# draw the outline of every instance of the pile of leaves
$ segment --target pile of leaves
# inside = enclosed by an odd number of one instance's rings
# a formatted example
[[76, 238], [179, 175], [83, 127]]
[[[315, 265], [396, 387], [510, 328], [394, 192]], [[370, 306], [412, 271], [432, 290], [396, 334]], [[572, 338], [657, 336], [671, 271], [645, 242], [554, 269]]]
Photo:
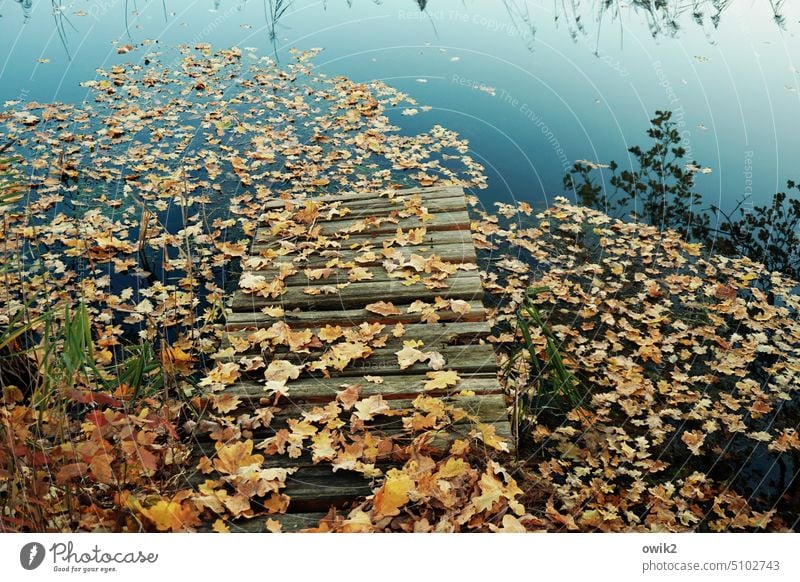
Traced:
[[[524, 529], [523, 521], [532, 518], [515, 499], [522, 493], [508, 472], [492, 459], [494, 453], [509, 453], [509, 443], [499, 434], [495, 420], [508, 426], [504, 400], [495, 396], [500, 407], [487, 420], [486, 402], [469, 389], [494, 382], [463, 377], [449, 367], [448, 356], [463, 347], [437, 348], [438, 335], [448, 331], [434, 323], [469, 316], [473, 303], [458, 299], [410, 300], [399, 306], [383, 299], [366, 305], [369, 321], [315, 324], [296, 320], [299, 315], [315, 316], [291, 310], [297, 298], [333, 295], [334, 304], [343, 301], [347, 286], [383, 277], [411, 290], [424, 289], [433, 296], [450, 285], [457, 273], [469, 272], [478, 292], [481, 288], [474, 261], [446, 261], [432, 251], [425, 225], [433, 216], [419, 194], [397, 197], [385, 192], [381, 203], [396, 207], [381, 217], [352, 213], [345, 198], [289, 200], [269, 204], [262, 215], [263, 225], [256, 238], [258, 252], [244, 261], [249, 270], [239, 282], [247, 312], [234, 314], [268, 321], [254, 329], [245, 322], [217, 352], [218, 364], [200, 384], [206, 389], [196, 407], [208, 411], [194, 431], [211, 441], [199, 463], [202, 499], [199, 503], [220, 531], [268, 516], [267, 528], [276, 530], [279, 520], [271, 516], [288, 510], [293, 490], [300, 492], [303, 483], [323, 489], [342, 487], [342, 478], [358, 487], [358, 474], [373, 481], [374, 496], [348, 512], [330, 515], [320, 526], [320, 531], [452, 531], [490, 529]], [[392, 229], [391, 225], [409, 219], [424, 226]], [[378, 224], [388, 233], [379, 237], [369, 231]], [[317, 315], [325, 322], [331, 311]], [[346, 219], [327, 223], [331, 216]], [[415, 374], [395, 375], [404, 369]], [[380, 376], [382, 368], [394, 375]]]
[[[225, 520], [284, 512], [291, 500], [281, 491], [306, 454], [314, 464], [373, 477], [373, 494], [352, 509], [332, 513], [313, 531], [687, 531], [785, 530], [797, 526], [797, 500], [794, 485], [800, 448], [797, 426], [800, 351], [796, 283], [746, 258], [732, 259], [706, 254], [701, 244], [687, 242], [679, 233], [615, 220], [598, 211], [572, 206], [562, 199], [552, 208], [536, 215], [528, 204], [501, 205], [496, 216], [479, 211], [472, 228], [475, 245], [485, 253], [484, 289], [495, 297], [493, 338], [506, 361], [503, 383], [521, 416], [517, 460], [462, 407], [452, 403], [464, 379], [441, 368], [440, 356], [411, 340], [395, 354], [402, 368], [422, 361], [432, 368], [424, 393], [405, 411], [392, 406], [379, 395], [380, 386], [362, 394], [365, 386], [382, 378], [341, 379], [335, 401], [286, 418], [278, 418], [292, 407], [292, 385], [304, 369], [343, 370], [385, 345], [388, 337], [411, 337], [401, 325], [327, 326], [318, 332], [278, 322], [268, 329], [242, 333], [224, 353], [235, 361], [220, 364], [211, 380], [215, 452], [201, 460], [200, 470], [214, 477], [203, 484], [205, 509], [221, 517], [217, 528], [226, 529]], [[269, 224], [298, 233], [314, 229], [302, 224], [306, 215], [322, 216], [347, 205], [310, 203], [288, 204], [269, 214]], [[253, 413], [241, 414], [242, 399], [227, 389], [252, 369], [264, 370], [263, 394]], [[583, 398], [578, 404], [551, 388], [552, 337]], [[275, 280], [244, 284], [252, 293], [277, 302], [284, 291], [281, 278], [298, 270], [287, 266]], [[356, 266], [331, 259], [330, 266], [305, 275], [346, 284]], [[532, 296], [543, 325], [520, 332], [520, 309]], [[244, 355], [256, 345], [273, 354], [304, 353], [301, 364], [283, 359], [262, 362]], [[454, 305], [445, 301], [409, 307], [431, 324]], [[308, 251], [331, 248], [333, 238], [300, 236], [291, 243]], [[441, 434], [454, 434], [463, 420], [474, 425], [458, 439], [434, 443]], [[401, 312], [385, 300], [367, 308], [388, 317]], [[275, 434], [256, 445], [252, 439], [262, 429], [283, 425]], [[232, 446], [238, 452], [233, 467], [217, 466]], [[395, 238], [414, 251], [414, 237], [400, 230]], [[387, 431], [390, 417], [401, 417], [402, 432]], [[279, 529], [278, 521], [267, 516], [267, 529]], [[391, 245], [379, 251], [388, 257], [397, 252]], [[353, 228], [363, 228], [370, 219], [354, 222]], [[263, 308], [277, 317], [278, 305]], [[416, 254], [424, 273], [425, 258]], [[534, 397], [549, 394], [548, 403]]]
[[559, 342], [560, 354], [584, 391], [584, 401], [571, 410], [557, 394], [536, 409], [525, 405], [538, 392], [548, 390], [546, 330], [531, 330], [532, 353], [542, 360], [537, 366], [524, 358], [514, 358], [505, 377], [509, 394], [518, 399], [523, 412], [519, 470], [540, 493], [549, 492], [545, 515], [566, 529], [612, 531], [752, 530], [796, 528], [799, 515], [796, 489], [800, 442], [797, 424], [800, 386], [800, 334], [797, 283], [748, 259], [707, 255], [699, 243], [689, 243], [674, 231], [616, 220], [598, 211], [571, 205], [560, 198], [552, 209], [534, 215], [530, 207], [501, 205], [499, 216], [485, 215], [475, 228], [477, 245], [494, 253], [495, 268], [486, 273], [485, 287], [497, 300], [498, 342], [510, 358], [525, 341], [516, 323], [528, 288], [544, 289], [533, 300]]
[[[309, 201], [290, 216], [308, 228], [317, 193], [386, 191], [399, 185], [485, 187], [482, 168], [467, 155], [469, 144], [441, 126], [419, 135], [403, 135], [389, 118], [415, 102], [380, 82], [362, 84], [315, 73], [309, 52], [284, 67], [240, 49], [220, 50], [198, 44], [168, 58], [146, 46], [139, 64], [120, 64], [99, 72], [83, 105], [7, 103], [0, 136], [23, 179], [1, 196], [0, 284], [0, 527], [5, 530], [178, 531], [208, 527], [227, 532], [230, 520], [257, 519], [276, 532], [289, 503], [285, 485], [300, 457], [332, 470], [354, 471], [371, 480], [372, 493], [354, 506], [331, 512], [316, 531], [779, 530], [796, 526], [799, 501], [793, 488], [800, 446], [796, 423], [800, 340], [795, 283], [747, 259], [707, 256], [700, 244], [686, 242], [677, 232], [628, 223], [563, 202], [537, 215], [529, 205], [501, 206], [495, 216], [477, 210], [472, 237], [485, 256], [481, 274], [485, 291], [496, 300], [492, 316], [510, 410], [518, 411], [518, 460], [509, 455], [510, 446], [472, 418], [463, 379], [445, 368], [441, 355], [410, 338], [395, 354], [398, 366], [427, 365], [427, 382], [410, 408], [398, 413], [381, 397], [377, 378], [338, 387], [333, 401], [288, 417], [282, 407], [302, 369], [282, 353], [318, 350], [320, 369], [342, 370], [404, 334], [402, 325], [310, 330], [278, 325], [222, 343], [224, 303], [257, 226], [281, 220], [281, 211], [265, 211], [268, 200]], [[439, 285], [449, 268], [399, 255], [387, 258], [392, 269], [415, 284]], [[583, 398], [576, 408], [552, 388], [553, 339]], [[245, 414], [233, 388], [252, 371], [264, 378], [256, 404]], [[280, 297], [282, 280], [246, 275], [238, 284], [263, 298]], [[433, 323], [443, 312], [465, 313], [464, 304], [441, 301], [414, 305], [422, 323]], [[518, 312], [531, 296], [545, 324], [521, 333]], [[397, 245], [414, 247], [426, 233], [400, 231]], [[392, 316], [393, 304], [372, 304], [372, 311]], [[253, 346], [272, 354], [271, 359], [249, 353]], [[352, 267], [346, 278], [367, 276]]]
[[3, 389], [0, 429], [0, 525], [8, 530], [173, 530], [197, 526], [201, 505], [186, 486], [184, 469], [193, 467], [191, 428], [201, 413], [191, 400], [214, 365], [209, 356], [217, 351], [222, 334], [225, 298], [267, 200], [343, 190], [378, 191], [397, 181], [421, 185], [448, 181], [483, 186], [482, 168], [466, 155], [468, 144], [439, 125], [420, 135], [403, 135], [388, 119], [414, 101], [380, 82], [363, 84], [314, 72], [312, 53], [300, 53], [285, 67], [241, 49], [215, 51], [202, 44], [165, 54], [144, 46], [139, 63], [116, 64], [87, 83], [87, 100], [77, 105], [8, 102], [0, 114], [3, 173], [16, 173], [3, 188], [0, 233], [0, 383]]

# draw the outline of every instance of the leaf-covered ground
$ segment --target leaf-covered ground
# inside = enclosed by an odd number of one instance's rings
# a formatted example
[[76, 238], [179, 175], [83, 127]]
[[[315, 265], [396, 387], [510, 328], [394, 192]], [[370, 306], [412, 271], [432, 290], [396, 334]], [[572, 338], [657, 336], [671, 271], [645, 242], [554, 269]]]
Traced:
[[[796, 528], [798, 517], [797, 477], [800, 335], [797, 284], [748, 260], [705, 255], [700, 245], [687, 243], [676, 233], [614, 220], [597, 211], [571, 206], [563, 198], [547, 211], [532, 217], [529, 209], [500, 208], [502, 219], [486, 216], [476, 227], [485, 247], [504, 246], [513, 257], [501, 260], [487, 276], [486, 289], [500, 300], [496, 321], [507, 321], [513, 331], [514, 312], [527, 286], [548, 288], [535, 300], [560, 342], [560, 350], [585, 390], [583, 406], [560, 417], [549, 412], [560, 403], [547, 403], [536, 417], [523, 418], [522, 473], [548, 493], [545, 514], [568, 530], [745, 530]], [[530, 365], [520, 362], [508, 376], [510, 393], [524, 394], [548, 378], [530, 379]], [[497, 336], [498, 343], [518, 342], [510, 330]], [[543, 353], [546, 342], [541, 332], [532, 338]]]
[[[231, 518], [261, 519], [274, 531], [290, 500], [282, 492], [294, 458], [305, 452], [319, 464], [362, 472], [373, 479], [374, 496], [330, 516], [318, 529], [335, 531], [712, 530], [779, 530], [797, 526], [797, 402], [800, 338], [794, 284], [748, 261], [710, 257], [672, 233], [620, 222], [564, 202], [539, 215], [524, 203], [491, 215], [475, 210], [474, 239], [485, 255], [484, 289], [497, 300], [493, 314], [499, 353], [511, 354], [522, 344], [515, 313], [528, 286], [548, 288], [536, 300], [586, 396], [580, 408], [566, 412], [561, 402], [534, 411], [529, 394], [548, 382], [519, 357], [503, 374], [509, 406], [520, 418], [519, 458], [503, 452], [507, 445], [479, 426], [437, 456], [430, 453], [436, 433], [467, 413], [424, 393], [404, 419], [402, 439], [372, 432], [365, 423], [387, 410], [386, 401], [344, 386], [333, 404], [287, 421], [289, 427], [264, 440], [257, 436], [280, 412], [280, 394], [300, 372], [284, 359], [219, 361], [226, 299], [255, 228], [268, 219], [263, 204], [277, 196], [293, 201], [339, 191], [381, 192], [402, 185], [458, 184], [481, 189], [486, 181], [461, 138], [438, 125], [422, 135], [404, 135], [389, 117], [416, 106], [412, 99], [378, 82], [364, 84], [318, 74], [306, 52], [284, 68], [236, 49], [216, 51], [200, 44], [170, 56], [151, 51], [140, 62], [99, 71], [82, 105], [8, 103], [0, 118], [18, 179], [28, 186], [22, 200], [5, 204], [0, 232], [0, 352], [3, 405], [0, 409], [0, 523], [5, 530], [175, 531], [211, 527], [224, 532]], [[275, 329], [248, 342], [293, 349], [327, 346], [325, 366], [345, 366], [397, 329]], [[262, 373], [269, 398], [253, 415], [232, 415], [237, 403], [223, 390], [254, 369]], [[460, 378], [436, 370], [436, 355], [409, 344], [398, 355], [398, 361], [429, 361], [431, 390], [459, 388]], [[418, 305], [421, 321], [435, 320], [437, 311], [465, 309], [462, 305]], [[271, 295], [273, 281], [245, 280], [240, 284]], [[212, 454], [197, 456], [199, 436], [217, 441]], [[186, 477], [199, 471], [205, 478], [195, 487]], [[391, 457], [397, 466], [387, 471], [379, 461]], [[546, 351], [543, 333], [532, 338]], [[294, 212], [286, 219], [308, 224]]]

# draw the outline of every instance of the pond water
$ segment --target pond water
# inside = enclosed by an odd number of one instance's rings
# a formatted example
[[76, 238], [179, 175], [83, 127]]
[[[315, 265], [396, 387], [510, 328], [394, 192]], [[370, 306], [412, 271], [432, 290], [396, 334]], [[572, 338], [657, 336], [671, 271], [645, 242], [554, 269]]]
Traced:
[[[62, 4], [37, 0], [0, 0], [0, 101], [79, 102], [88, 94], [79, 82], [96, 77], [95, 68], [144, 59], [147, 50], [118, 55], [117, 46], [150, 42], [164, 49], [183, 43], [210, 43], [216, 48], [237, 46], [288, 61], [288, 48], [325, 48], [314, 62], [325, 73], [360, 80], [382, 79], [429, 107], [415, 116], [391, 117], [405, 132], [418, 133], [438, 123], [470, 140], [471, 155], [485, 165], [490, 187], [481, 194], [484, 202], [524, 200], [542, 204], [563, 193], [562, 176], [575, 160], [626, 162], [628, 146], [646, 143], [647, 122], [659, 108], [673, 110], [690, 156], [712, 172], [698, 177], [698, 187], [708, 203], [730, 208], [742, 195], [751, 194], [756, 203], [765, 201], [791, 178], [800, 178], [800, 72], [800, 5], [781, 1], [671, 2], [655, 15], [634, 6], [598, 12], [598, 2], [487, 2], [448, 0], [374, 2], [363, 0], [238, 0], [172, 1], [74, 0]], [[685, 7], [695, 3], [700, 16]]]

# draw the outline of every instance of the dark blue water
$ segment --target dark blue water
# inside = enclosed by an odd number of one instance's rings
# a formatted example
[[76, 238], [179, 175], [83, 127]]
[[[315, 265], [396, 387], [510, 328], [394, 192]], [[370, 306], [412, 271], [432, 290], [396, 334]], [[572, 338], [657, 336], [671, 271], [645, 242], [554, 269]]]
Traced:
[[[432, 0], [350, 1], [343, 0], [282, 2], [274, 0], [161, 1], [77, 0], [61, 4], [38, 0], [0, 0], [0, 104], [7, 101], [80, 102], [88, 92], [78, 83], [95, 77], [95, 68], [143, 59], [149, 51], [166, 51], [177, 44], [210, 43], [217, 48], [238, 45], [254, 56], [277, 54], [285, 62], [288, 48], [324, 47], [316, 62], [324, 72], [360, 80], [383, 79], [431, 108], [413, 116], [392, 115], [406, 132], [418, 132], [440, 123], [470, 139], [473, 156], [486, 166], [490, 188], [482, 195], [486, 201], [521, 199], [542, 203], [562, 193], [562, 176], [575, 160], [626, 162], [628, 146], [645, 143], [648, 120], [657, 109], [673, 109], [690, 156], [713, 172], [698, 177], [698, 187], [708, 202], [729, 208], [746, 193], [762, 203], [791, 178], [800, 178], [800, 6], [785, 1], [781, 7], [784, 24], [778, 24], [767, 1], [734, 0], [715, 27], [708, 16], [699, 24], [689, 12], [675, 16], [675, 26], [659, 20], [655, 25], [644, 12], [624, 7], [619, 15], [607, 13], [598, 24], [596, 2], [586, 2], [580, 17], [555, 10], [562, 2]], [[118, 45], [148, 45], [125, 55], [116, 54]]]

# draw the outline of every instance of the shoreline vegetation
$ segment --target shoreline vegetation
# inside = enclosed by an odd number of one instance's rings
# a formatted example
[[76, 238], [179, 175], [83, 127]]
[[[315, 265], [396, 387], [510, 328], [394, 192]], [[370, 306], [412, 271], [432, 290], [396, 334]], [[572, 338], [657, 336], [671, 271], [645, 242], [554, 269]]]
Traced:
[[[314, 72], [313, 52], [298, 52], [282, 67], [268, 58], [247, 59], [240, 49], [216, 50], [202, 44], [182, 48], [177, 58], [152, 56], [148, 65], [119, 65], [100, 72], [85, 105], [12, 103], [0, 115], [0, 209], [0, 389], [0, 531], [235, 531], [234, 520], [261, 520], [268, 531], [280, 531], [279, 517], [290, 501], [283, 492], [293, 459], [308, 453], [324, 468], [357, 471], [373, 478], [373, 496], [329, 516], [315, 531], [789, 531], [799, 526], [800, 297], [790, 269], [771, 259], [772, 243], [759, 235], [800, 214], [787, 196], [726, 232], [735, 243], [724, 255], [707, 246], [711, 219], [698, 212], [692, 177], [703, 168], [674, 152], [667, 113], [658, 113], [651, 129], [655, 149], [634, 151], [641, 168], [617, 172], [617, 165], [580, 161], [565, 181], [584, 206], [559, 198], [551, 208], [535, 209], [525, 202], [486, 209], [472, 195], [473, 232], [494, 333], [509, 410], [517, 427], [516, 448], [482, 431], [454, 443], [445, 457], [432, 457], [424, 444], [459, 415], [433, 397], [419, 398], [400, 438], [370, 433], [358, 419], [376, 403], [359, 400], [328, 414], [316, 410], [273, 435], [268, 428], [284, 397], [270, 355], [288, 348], [317, 360], [342, 342], [339, 335], [283, 326], [268, 337], [243, 337], [244, 346], [222, 346], [226, 299], [239, 281], [252, 233], [266, 224], [304, 223], [319, 209], [314, 196], [348, 191], [380, 192], [405, 186], [460, 185], [474, 192], [487, 186], [482, 167], [469, 156], [469, 143], [440, 125], [418, 135], [404, 135], [393, 121], [419, 103], [381, 82], [359, 83]], [[238, 401], [222, 391], [247, 377], [264, 382], [263, 403], [250, 415], [237, 414]], [[308, 201], [302, 211], [263, 212], [263, 203], [276, 198]], [[280, 288], [267, 285], [257, 291], [276, 300], [269, 313], [280, 313]], [[421, 306], [421, 322], [435, 322], [437, 305]], [[622, 219], [647, 194], [637, 222]], [[214, 441], [213, 454], [198, 455], [200, 439]], [[609, 186], [618, 192], [621, 204], [607, 205]], [[389, 455], [397, 466], [385, 472], [378, 461]], [[614, 178], [597, 182], [597, 171], [610, 170]], [[234, 357], [254, 347], [263, 355]]]

